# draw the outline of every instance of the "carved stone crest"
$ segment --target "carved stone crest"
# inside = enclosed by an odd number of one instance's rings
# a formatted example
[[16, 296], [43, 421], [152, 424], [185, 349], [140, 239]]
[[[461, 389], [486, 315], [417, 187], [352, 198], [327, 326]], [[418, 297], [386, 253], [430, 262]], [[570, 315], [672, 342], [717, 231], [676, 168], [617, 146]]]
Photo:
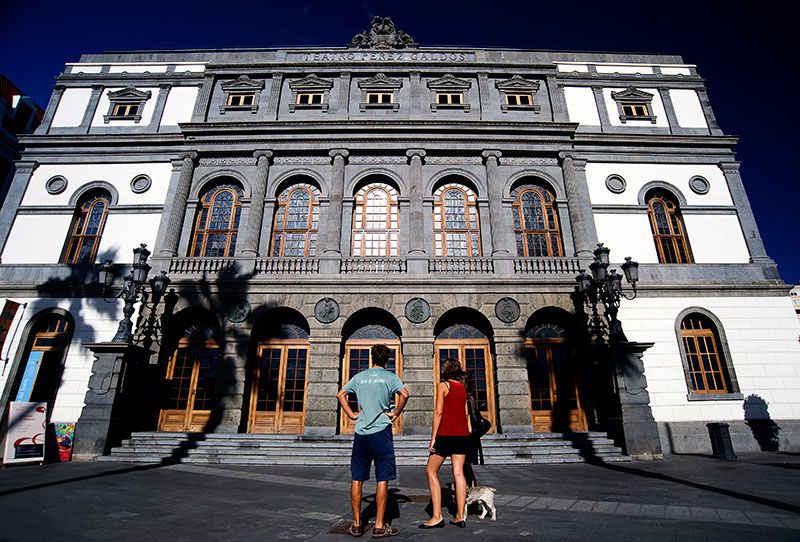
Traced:
[[417, 48], [419, 44], [414, 41], [412, 37], [401, 30], [397, 30], [391, 18], [375, 16], [372, 21], [370, 30], [358, 33], [353, 37], [351, 43], [347, 46], [351, 48], [374, 49], [394, 49]]
[[515, 300], [509, 297], [504, 297], [497, 301], [495, 308], [495, 313], [498, 319], [505, 323], [512, 323], [519, 319], [520, 315], [520, 306]]
[[431, 310], [427, 300], [417, 297], [408, 301], [405, 307], [405, 317], [411, 322], [417, 324], [427, 321], [431, 315]]
[[340, 308], [337, 302], [331, 298], [323, 298], [317, 302], [314, 309], [314, 316], [319, 322], [327, 324], [331, 323], [338, 319], [340, 312]]
[[236, 299], [229, 303], [226, 312], [226, 318], [233, 323], [240, 323], [246, 320], [249, 316], [251, 312], [251, 306], [247, 300], [243, 298]]

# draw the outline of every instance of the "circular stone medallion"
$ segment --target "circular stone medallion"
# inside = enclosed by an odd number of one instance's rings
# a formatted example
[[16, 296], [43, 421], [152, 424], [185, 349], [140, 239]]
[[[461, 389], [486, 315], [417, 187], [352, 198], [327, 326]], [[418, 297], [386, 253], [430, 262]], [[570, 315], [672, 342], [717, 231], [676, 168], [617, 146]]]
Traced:
[[431, 310], [427, 300], [417, 297], [408, 301], [405, 307], [405, 317], [411, 322], [417, 324], [422, 323], [428, 320], [431, 314]]
[[56, 195], [62, 193], [67, 187], [68, 183], [67, 179], [62, 176], [54, 176], [49, 179], [45, 184], [46, 191], [52, 195]]
[[695, 193], [701, 195], [707, 194], [710, 189], [710, 184], [708, 180], [700, 176], [695, 176], [690, 179], [689, 184], [691, 190]]
[[519, 319], [520, 315], [520, 306], [515, 300], [509, 297], [504, 297], [497, 301], [495, 308], [495, 313], [499, 320], [505, 323], [512, 323]]
[[251, 312], [251, 306], [247, 300], [243, 298], [233, 301], [227, 306], [226, 316], [229, 321], [233, 323], [241, 323], [247, 319]]
[[619, 194], [624, 192], [626, 188], [626, 182], [622, 176], [616, 175], [611, 175], [606, 179], [605, 184], [608, 190], [615, 194]]
[[314, 316], [319, 322], [327, 324], [331, 323], [338, 319], [340, 312], [340, 308], [337, 302], [331, 298], [323, 298], [316, 303], [314, 310]]
[[146, 175], [139, 175], [133, 178], [130, 185], [132, 192], [139, 194], [146, 192], [152, 186], [152, 181], [150, 177]]

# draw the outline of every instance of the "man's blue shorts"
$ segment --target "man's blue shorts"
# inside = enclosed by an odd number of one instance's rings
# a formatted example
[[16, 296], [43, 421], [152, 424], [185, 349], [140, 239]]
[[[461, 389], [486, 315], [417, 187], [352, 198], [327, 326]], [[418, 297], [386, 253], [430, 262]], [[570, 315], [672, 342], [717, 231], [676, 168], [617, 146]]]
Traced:
[[392, 431], [392, 426], [390, 425], [378, 432], [366, 435], [355, 434], [351, 457], [351, 467], [352, 481], [369, 481], [371, 464], [374, 459], [376, 479], [378, 482], [387, 481], [396, 479], [396, 465]]

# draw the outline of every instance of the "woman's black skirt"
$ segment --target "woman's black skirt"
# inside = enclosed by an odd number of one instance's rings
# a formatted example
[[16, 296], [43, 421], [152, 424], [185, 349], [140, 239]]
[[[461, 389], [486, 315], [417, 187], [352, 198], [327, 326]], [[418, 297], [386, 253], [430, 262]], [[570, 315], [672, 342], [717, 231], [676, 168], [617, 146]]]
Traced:
[[452, 455], [471, 455], [473, 448], [473, 442], [471, 436], [452, 436], [438, 435], [434, 442], [434, 446], [435, 454], [444, 457], [449, 457]]

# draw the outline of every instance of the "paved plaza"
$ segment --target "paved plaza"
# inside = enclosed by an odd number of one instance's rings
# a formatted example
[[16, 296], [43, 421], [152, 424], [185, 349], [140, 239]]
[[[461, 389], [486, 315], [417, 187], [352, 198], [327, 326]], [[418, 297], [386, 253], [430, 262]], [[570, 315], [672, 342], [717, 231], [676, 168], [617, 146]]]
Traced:
[[[401, 467], [398, 480], [393, 484], [388, 514], [400, 532], [397, 539], [434, 540], [469, 539], [484, 541], [499, 540], [704, 540], [800, 540], [800, 454], [740, 454], [738, 461], [722, 461], [703, 456], [669, 456], [665, 461], [616, 464], [584, 464], [513, 466], [489, 465], [478, 468], [479, 483], [497, 488], [498, 522], [470, 514], [466, 531], [454, 527], [422, 532], [416, 526], [426, 518], [427, 496], [423, 468]], [[181, 464], [150, 466], [97, 462], [75, 463], [5, 468], [0, 473], [0, 541], [19, 542], [54, 540], [87, 541], [175, 541], [348, 540], [345, 530], [349, 517], [349, 471], [343, 467], [259, 467]], [[373, 484], [367, 484], [364, 504], [368, 516], [372, 514]], [[442, 480], [447, 481], [445, 464]]]

